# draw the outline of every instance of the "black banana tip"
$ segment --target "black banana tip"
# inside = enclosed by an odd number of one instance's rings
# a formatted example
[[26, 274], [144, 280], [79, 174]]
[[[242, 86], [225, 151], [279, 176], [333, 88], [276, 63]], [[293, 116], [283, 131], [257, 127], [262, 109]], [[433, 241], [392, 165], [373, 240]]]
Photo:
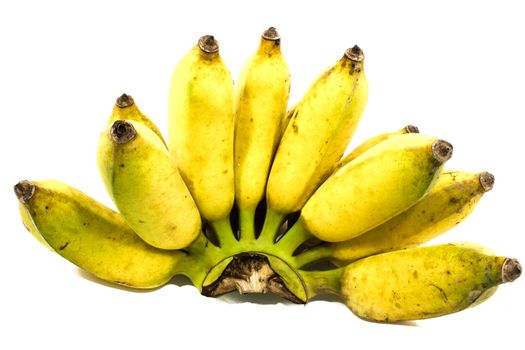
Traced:
[[515, 280], [520, 277], [522, 270], [522, 269], [521, 265], [517, 259], [506, 258], [502, 266], [502, 276], [501, 278], [503, 283], [507, 282], [511, 282]]
[[480, 172], [479, 180], [481, 185], [485, 192], [486, 192], [490, 191], [493, 187], [495, 182], [495, 176], [492, 174], [488, 172], [482, 172], [481, 174]]
[[432, 144], [432, 152], [434, 159], [436, 159], [439, 163], [443, 163], [450, 159], [452, 157], [453, 151], [453, 147], [449, 142], [442, 140], [438, 140]]
[[215, 53], [219, 51], [219, 44], [217, 40], [211, 35], [205, 35], [200, 38], [198, 42], [198, 45], [201, 50], [206, 53]]
[[356, 45], [351, 48], [348, 48], [345, 52], [345, 56], [350, 60], [354, 62], [362, 62], [364, 59], [364, 53], [358, 45]]
[[263, 32], [262, 37], [267, 40], [278, 41], [279, 43], [280, 39], [280, 36], [275, 27], [269, 27], [268, 29]]
[[26, 203], [33, 197], [35, 190], [35, 185], [31, 182], [27, 180], [23, 180], [19, 182], [14, 186], [14, 192], [18, 199], [21, 203]]
[[117, 107], [121, 108], [125, 108], [133, 105], [134, 104], [134, 100], [131, 96], [124, 93], [125, 94], [123, 94], [117, 98], [115, 103]]
[[406, 127], [404, 128], [407, 133], [419, 133], [419, 130], [417, 126], [411, 125], [406, 125], [408, 126], [404, 126]]
[[133, 139], [136, 135], [136, 130], [130, 122], [123, 120], [118, 120], [113, 123], [110, 129], [110, 135], [113, 140], [118, 144], [123, 144], [127, 143]]

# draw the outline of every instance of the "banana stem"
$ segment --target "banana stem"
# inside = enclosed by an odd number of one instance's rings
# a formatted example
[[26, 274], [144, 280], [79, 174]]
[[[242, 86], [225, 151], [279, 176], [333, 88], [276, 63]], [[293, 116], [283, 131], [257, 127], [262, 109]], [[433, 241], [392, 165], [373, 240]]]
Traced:
[[283, 220], [285, 215], [277, 212], [268, 207], [266, 213], [264, 224], [260, 235], [258, 239], [259, 242], [266, 244], [269, 246], [274, 244], [274, 239]]
[[335, 269], [323, 271], [307, 271], [299, 270], [298, 272], [305, 283], [307, 287], [308, 299], [310, 299], [318, 295], [325, 293], [329, 293], [337, 295], [340, 295], [341, 284], [342, 276], [344, 272], [344, 267]]
[[255, 239], [255, 230], [254, 226], [255, 216], [256, 207], [251, 207], [247, 208], [239, 208], [239, 217], [240, 237], [239, 242], [254, 241]]
[[298, 220], [284, 235], [276, 244], [278, 248], [286, 254], [291, 256], [298, 247], [309, 239], [314, 238], [304, 227], [301, 222], [301, 220]]
[[330, 246], [325, 245], [321, 245], [312, 248], [303, 252], [296, 256], [292, 256], [293, 263], [295, 267], [300, 268], [310, 264], [314, 262], [329, 258], [332, 256], [332, 250]]
[[220, 220], [211, 223], [211, 227], [212, 226], [216, 233], [219, 244], [222, 250], [227, 250], [232, 247], [236, 246], [238, 242], [237, 241], [233, 232], [230, 222], [229, 216], [227, 216]]

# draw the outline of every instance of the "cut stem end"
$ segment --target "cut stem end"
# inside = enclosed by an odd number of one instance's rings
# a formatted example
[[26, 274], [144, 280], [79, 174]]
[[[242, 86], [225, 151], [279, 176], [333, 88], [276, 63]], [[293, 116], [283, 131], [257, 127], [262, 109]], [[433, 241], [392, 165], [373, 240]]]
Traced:
[[406, 127], [404, 128], [407, 133], [419, 133], [419, 130], [417, 126], [411, 125], [406, 125], [408, 126], [404, 126]]
[[115, 105], [120, 108], [124, 108], [132, 106], [134, 104], [134, 100], [131, 96], [124, 93], [119, 97], [116, 100]]
[[501, 279], [503, 283], [515, 281], [518, 277], [520, 277], [522, 270], [521, 264], [519, 263], [517, 259], [506, 258], [502, 266], [502, 271], [501, 275], [502, 275]]
[[127, 143], [133, 139], [136, 135], [136, 130], [130, 122], [123, 120], [118, 120], [113, 123], [110, 129], [110, 135], [113, 141], [119, 144], [123, 144]]
[[432, 152], [433, 156], [439, 163], [443, 163], [450, 159], [452, 157], [453, 151], [453, 147], [449, 142], [442, 140], [438, 140], [432, 144]]
[[206, 53], [215, 53], [219, 51], [219, 44], [217, 40], [211, 35], [205, 35], [200, 38], [198, 42], [198, 45], [201, 50]]
[[364, 52], [359, 48], [360, 47], [356, 45], [351, 48], [347, 49], [345, 52], [345, 56], [350, 60], [354, 62], [362, 62], [364, 59]]
[[27, 180], [23, 180], [19, 182], [14, 186], [14, 190], [15, 194], [20, 202], [24, 204], [28, 202], [33, 196], [35, 191], [36, 186], [31, 182]]
[[262, 37], [267, 40], [276, 41], [280, 41], [280, 36], [275, 27], [271, 27], [269, 28], [263, 32]]
[[495, 182], [495, 178], [494, 175], [488, 172], [482, 172], [479, 177], [479, 179], [480, 183], [484, 190], [486, 192], [490, 191], [493, 187]]

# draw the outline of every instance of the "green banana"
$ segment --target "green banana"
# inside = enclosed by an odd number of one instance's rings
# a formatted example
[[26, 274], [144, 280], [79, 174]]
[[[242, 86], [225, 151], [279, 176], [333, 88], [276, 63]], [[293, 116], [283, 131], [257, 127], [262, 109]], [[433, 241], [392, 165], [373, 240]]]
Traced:
[[494, 176], [488, 172], [476, 173], [469, 173], [457, 171], [449, 171], [442, 174], [433, 188], [416, 204], [405, 211], [373, 229], [348, 241], [333, 244], [331, 255], [338, 265], [344, 264], [367, 256], [387, 251], [403, 249], [419, 245], [447, 231], [465, 219], [474, 209], [484, 193], [492, 189], [494, 182]]
[[167, 148], [166, 143], [158, 127], [144, 114], [140, 110], [131, 95], [123, 94], [117, 98], [111, 114], [107, 124], [108, 129], [115, 121], [120, 120], [130, 120], [140, 122], [145, 125], [153, 131], [162, 141]]
[[233, 81], [225, 64], [220, 56], [218, 42], [211, 36], [202, 36], [195, 47], [181, 59], [175, 68], [172, 77], [169, 98], [169, 142], [170, 150], [176, 160], [181, 174], [193, 197], [201, 214], [207, 221], [215, 222], [227, 217], [232, 208], [235, 194], [234, 187], [233, 153], [234, 149], [234, 102]]
[[351, 239], [379, 225], [410, 207], [423, 197], [433, 185], [441, 172], [443, 163], [452, 156], [452, 146], [447, 142], [423, 135], [411, 133], [397, 136], [382, 142], [364, 153], [359, 157], [334, 173], [315, 193], [306, 204], [301, 212], [301, 222], [308, 231], [319, 239], [329, 242], [338, 242]]
[[197, 237], [201, 229], [201, 221], [199, 212], [184, 182], [179, 174], [175, 163], [159, 137], [146, 126], [138, 122], [117, 120], [109, 129], [100, 136], [98, 154], [97, 159], [101, 176], [109, 193], [122, 215], [137, 234], [148, 243], [158, 248], [167, 249], [180, 249], [186, 247]]
[[333, 66], [316, 80], [299, 103], [285, 131], [278, 148], [271, 169], [267, 186], [267, 199], [269, 208], [275, 212], [285, 214], [300, 210], [304, 204], [319, 185], [332, 171], [343, 154], [364, 110], [367, 99], [368, 89], [363, 66], [363, 52], [356, 46], [347, 50], [344, 56]]
[[241, 232], [253, 236], [253, 218], [257, 205], [265, 196], [266, 183], [272, 159], [280, 137], [281, 125], [286, 113], [290, 87], [290, 74], [287, 62], [281, 53], [280, 44], [280, 37], [275, 28], [271, 27], [263, 33], [256, 53], [250, 57], [241, 72], [236, 89], [235, 107], [236, 112], [235, 127], [235, 199], [240, 210]]
[[135, 234], [119, 214], [99, 203], [73, 187], [54, 180], [45, 181], [22, 181], [15, 185], [15, 192], [20, 202], [20, 208], [29, 222], [28, 228], [33, 235], [42, 237], [53, 250], [74, 264], [102, 279], [112, 282], [136, 288], [154, 288], [167, 283], [174, 275], [179, 261], [185, 254], [181, 252], [159, 250], [147, 244]]
[[494, 292], [493, 288], [502, 283], [513, 281], [521, 275], [521, 267], [517, 260], [485, 253], [468, 245], [445, 244], [436, 246], [414, 248], [381, 254], [362, 259], [347, 266], [344, 270], [341, 285], [341, 293], [347, 306], [357, 315], [368, 320], [383, 322], [391, 322], [429, 318], [457, 312], [478, 303], [480, 298], [484, 300]]
[[363, 153], [374, 146], [382, 142], [395, 136], [410, 133], [419, 133], [419, 129], [415, 126], [411, 125], [408, 125], [403, 128], [399, 130], [392, 132], [383, 133], [369, 139], [364, 142], [355, 148], [338, 162], [337, 168], [343, 167], [345, 165], [356, 158]]

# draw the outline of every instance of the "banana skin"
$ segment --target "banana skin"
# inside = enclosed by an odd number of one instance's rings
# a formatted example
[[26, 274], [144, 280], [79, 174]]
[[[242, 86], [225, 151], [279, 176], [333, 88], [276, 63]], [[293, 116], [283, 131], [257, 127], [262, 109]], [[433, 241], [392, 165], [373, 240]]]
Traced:
[[446, 171], [440, 176], [435, 186], [417, 203], [405, 211], [373, 229], [348, 241], [332, 244], [332, 256], [338, 266], [374, 254], [416, 246], [428, 241], [444, 233], [464, 220], [475, 208], [484, 193], [491, 190], [494, 184], [494, 176], [488, 172], [472, 173], [457, 171]]
[[442, 165], [452, 156], [452, 147], [448, 142], [420, 134], [413, 133], [396, 136], [377, 145], [337, 171], [316, 191], [303, 208], [300, 219], [306, 230], [318, 238], [328, 242], [339, 242], [351, 239], [379, 225], [410, 207], [425, 195], [434, 184], [442, 170]]
[[331, 173], [342, 156], [351, 138], [364, 111], [368, 95], [368, 86], [364, 71], [363, 53], [358, 46], [347, 50], [344, 56], [333, 66], [325, 72], [313, 83], [297, 106], [292, 114], [278, 148], [269, 175], [266, 194], [269, 208], [277, 213], [286, 214], [300, 210], [311, 195], [326, 177]]
[[392, 322], [430, 318], [457, 312], [486, 300], [494, 292], [494, 288], [500, 284], [513, 281], [520, 276], [522, 267], [517, 260], [489, 254], [469, 245], [452, 244], [413, 248], [381, 254], [359, 260], [347, 266], [343, 274], [340, 291], [345, 303], [355, 314], [364, 319], [381, 322]]
[[169, 145], [171, 153], [175, 158], [181, 174], [193, 197], [201, 214], [207, 221], [214, 222], [225, 218], [230, 212], [233, 205], [235, 193], [234, 186], [234, 90], [231, 75], [220, 55], [218, 43], [213, 36], [202, 36], [199, 41], [180, 61], [175, 68], [172, 77], [169, 95]]
[[54, 180], [32, 181], [24, 180], [15, 185], [15, 192], [19, 200], [20, 210], [24, 212], [26, 226], [34, 236], [39, 236], [57, 253], [74, 264], [100, 278], [115, 283], [136, 288], [155, 288], [168, 282], [175, 273], [178, 261], [184, 256], [183, 252], [159, 250], [147, 244], [131, 229], [120, 215], [71, 186]]
[[197, 237], [201, 230], [201, 220], [200, 215], [191, 195], [178, 171], [177, 166], [159, 137], [151, 130], [140, 122], [117, 120], [110, 128], [100, 135], [97, 157], [100, 173], [108, 192], [122, 215], [135, 232], [148, 243], [158, 248], [165, 249], [181, 249], [186, 247]]

